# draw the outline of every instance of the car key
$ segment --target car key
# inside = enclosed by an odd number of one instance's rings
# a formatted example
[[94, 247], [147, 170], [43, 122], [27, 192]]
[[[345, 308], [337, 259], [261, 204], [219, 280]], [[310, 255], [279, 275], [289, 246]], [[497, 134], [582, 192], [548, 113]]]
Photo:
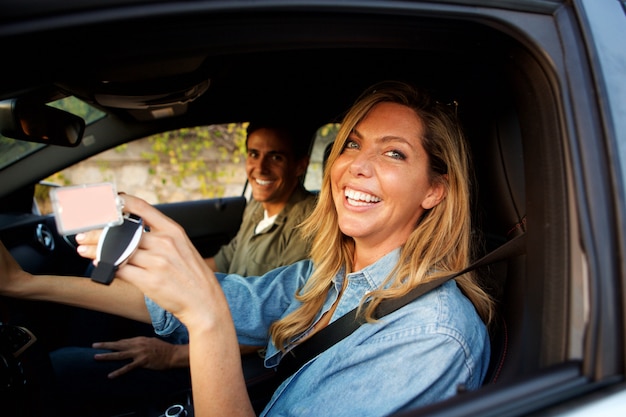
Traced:
[[125, 214], [122, 225], [106, 227], [103, 231], [98, 242], [96, 262], [97, 260], [97, 264], [91, 275], [91, 279], [96, 282], [107, 285], [111, 283], [118, 267], [122, 263], [134, 252], [138, 245], [143, 231], [143, 222], [140, 217], [132, 214]]

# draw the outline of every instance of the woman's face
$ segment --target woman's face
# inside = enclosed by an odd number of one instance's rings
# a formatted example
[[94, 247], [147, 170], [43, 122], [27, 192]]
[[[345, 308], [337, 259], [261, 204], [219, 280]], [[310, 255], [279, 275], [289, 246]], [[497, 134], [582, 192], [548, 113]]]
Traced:
[[402, 245], [408, 238], [424, 211], [433, 207], [441, 201], [445, 193], [443, 185], [429, 183], [429, 159], [421, 143], [423, 125], [414, 110], [396, 103], [381, 103], [373, 107], [365, 118], [358, 123], [348, 139], [342, 152], [331, 167], [331, 180], [333, 197], [338, 216], [339, 227], [343, 233], [354, 238], [358, 248], [362, 245], [373, 247], [382, 254], [386, 253]]

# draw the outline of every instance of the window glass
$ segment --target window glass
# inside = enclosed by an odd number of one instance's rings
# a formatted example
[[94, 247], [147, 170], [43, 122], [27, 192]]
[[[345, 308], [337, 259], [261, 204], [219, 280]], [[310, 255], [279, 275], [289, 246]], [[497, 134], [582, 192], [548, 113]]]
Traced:
[[45, 146], [44, 144], [24, 141], [8, 138], [0, 134], [0, 169], [4, 168], [21, 159], [33, 152]]
[[87, 126], [104, 117], [105, 113], [77, 98], [72, 96], [69, 96], [47, 104], [55, 108], [66, 111], [81, 117]]
[[305, 178], [305, 188], [312, 191], [319, 191], [321, 187], [322, 176], [323, 172], [322, 172], [324, 161], [324, 154], [327, 147], [330, 144], [334, 141], [340, 125], [336, 123], [332, 123], [323, 126], [318, 129], [314, 140], [308, 169]]
[[[246, 124], [234, 124], [229, 124], [195, 127], [160, 133], [122, 145], [99, 154], [50, 176], [44, 182], [63, 186], [103, 182], [113, 182], [118, 190], [138, 196], [153, 204], [175, 202], [242, 195], [246, 184], [245, 163], [245, 150]], [[48, 211], [46, 202], [38, 201], [41, 212]], [[42, 193], [44, 198], [48, 194]]]
[[[48, 199], [49, 185], [64, 186], [104, 182], [113, 182], [118, 190], [141, 197], [152, 204], [166, 203], [246, 195], [245, 146], [247, 123], [233, 123], [181, 129], [160, 133], [125, 144], [101, 153], [50, 176], [42, 182], [45, 186], [36, 191], [37, 206], [42, 214], [48, 214], [52, 212]], [[324, 151], [327, 145], [333, 141], [338, 129], [338, 124], [330, 124], [321, 127], [317, 132], [312, 149], [310, 163], [305, 178], [305, 188], [317, 192], [321, 185]]]

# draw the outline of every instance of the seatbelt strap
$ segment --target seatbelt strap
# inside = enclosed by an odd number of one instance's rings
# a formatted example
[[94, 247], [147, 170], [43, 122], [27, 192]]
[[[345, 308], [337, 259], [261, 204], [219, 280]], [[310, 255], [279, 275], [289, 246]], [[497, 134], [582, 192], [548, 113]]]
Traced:
[[[306, 340], [289, 351], [281, 360], [277, 369], [277, 376], [283, 380], [287, 378], [294, 373], [307, 362], [332, 346], [355, 331], [365, 320], [362, 316], [357, 314], [358, 307], [333, 322]], [[395, 299], [382, 300], [373, 316], [378, 319], [399, 309], [426, 293], [452, 279], [478, 268], [520, 255], [525, 253], [526, 234], [524, 232], [503, 244], [461, 271], [441, 277], [418, 286], [403, 296]], [[367, 306], [366, 302], [362, 307], [363, 312]]]

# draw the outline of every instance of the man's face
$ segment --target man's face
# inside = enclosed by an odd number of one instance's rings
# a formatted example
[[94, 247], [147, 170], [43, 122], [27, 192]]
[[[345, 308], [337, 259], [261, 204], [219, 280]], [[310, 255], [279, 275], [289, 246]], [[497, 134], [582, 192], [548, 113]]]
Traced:
[[251, 185], [253, 198], [263, 204], [269, 215], [277, 214], [283, 208], [297, 185], [299, 176], [304, 174], [307, 164], [307, 158], [296, 161], [291, 147], [288, 141], [284, 139], [275, 131], [267, 128], [260, 128], [248, 136], [247, 147], [246, 172]]

